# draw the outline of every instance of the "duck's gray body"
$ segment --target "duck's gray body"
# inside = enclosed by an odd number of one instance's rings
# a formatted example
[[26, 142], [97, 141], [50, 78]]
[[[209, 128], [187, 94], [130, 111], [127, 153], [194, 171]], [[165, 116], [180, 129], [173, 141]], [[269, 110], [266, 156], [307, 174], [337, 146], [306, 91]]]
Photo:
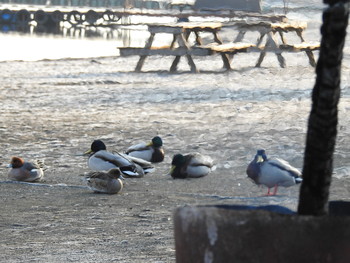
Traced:
[[163, 144], [162, 140], [159, 136], [155, 136], [149, 143], [144, 143], [144, 142], [134, 145], [130, 146], [126, 151], [126, 153], [130, 156], [145, 160], [152, 163], [158, 163], [163, 161], [165, 155], [164, 150], [162, 146]]
[[95, 192], [100, 193], [115, 194], [121, 191], [123, 187], [123, 183], [121, 179], [120, 180], [121, 173], [119, 169], [117, 168], [113, 168], [107, 172], [101, 171], [96, 171], [88, 173], [85, 177], [86, 177], [87, 184], [91, 190], [92, 189]]
[[248, 177], [252, 179], [256, 184], [261, 185], [261, 184], [269, 187], [268, 194], [270, 194], [270, 188], [275, 187], [274, 195], [276, 194], [278, 186], [289, 187], [301, 182], [302, 180], [301, 176], [302, 176], [301, 172], [297, 169], [284, 160], [277, 158], [273, 158], [269, 159], [267, 158], [264, 150], [258, 150], [258, 151], [253, 161], [248, 165], [247, 172]]
[[209, 156], [205, 156], [198, 153], [193, 153], [184, 155], [180, 154], [176, 154], [173, 158], [172, 163], [172, 168], [170, 174], [173, 178], [198, 178], [203, 177], [207, 175], [211, 172], [214, 165], [213, 160]]
[[15, 181], [34, 182], [38, 182], [42, 180], [44, 176], [44, 172], [43, 170], [44, 166], [42, 162], [40, 161], [26, 162], [21, 158], [17, 157], [13, 157], [11, 161], [11, 164], [7, 167], [11, 168], [8, 172], [8, 178], [11, 180]]

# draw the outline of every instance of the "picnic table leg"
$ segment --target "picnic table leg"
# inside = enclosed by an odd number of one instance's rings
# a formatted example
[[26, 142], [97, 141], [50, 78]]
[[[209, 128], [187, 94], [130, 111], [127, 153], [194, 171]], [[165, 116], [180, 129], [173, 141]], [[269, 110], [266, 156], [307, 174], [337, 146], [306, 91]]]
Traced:
[[263, 62], [264, 58], [266, 55], [266, 51], [262, 51], [261, 50], [260, 55], [256, 64], [255, 67], [260, 67], [262, 62]]
[[190, 49], [190, 46], [189, 46], [185, 35], [183, 34], [178, 34], [177, 36], [178, 42], [180, 47], [183, 47], [187, 49]]
[[222, 40], [219, 36], [217, 31], [215, 31], [217, 30], [213, 31], [214, 41], [218, 43], [219, 44], [223, 44]]
[[[142, 55], [139, 60], [136, 66], [135, 70], [136, 72], [140, 72], [141, 70], [145, 60], [147, 56], [146, 55]], [[151, 34], [145, 46], [145, 48], [149, 49], [152, 45], [154, 39], [155, 33], [151, 33]]]
[[246, 31], [242, 30], [240, 31], [239, 32], [233, 42], [241, 42], [243, 39], [246, 33]]
[[191, 31], [187, 29], [184, 31], [184, 39], [187, 41], [188, 40], [191, 33]]
[[[188, 50], [190, 50], [190, 48], [187, 42], [185, 34], [180, 34], [178, 37], [178, 42], [180, 47], [183, 47], [187, 49]], [[191, 72], [198, 72], [198, 71], [194, 62], [191, 56], [192, 55], [186, 54], [186, 57], [189, 65], [191, 69]], [[175, 60], [174, 60], [170, 69], [171, 73], [172, 72], [176, 71], [178, 63], [179, 63], [181, 57], [180, 56], [176, 56]]]
[[285, 60], [281, 53], [275, 53], [279, 62], [281, 68], [285, 68], [286, 66]]
[[256, 64], [256, 67], [260, 67], [261, 64], [266, 54], [266, 53], [265, 49], [270, 48], [276, 49], [275, 50], [275, 55], [276, 55], [280, 65], [280, 67], [284, 68], [286, 65], [285, 60], [280, 49], [279, 50], [279, 46], [276, 41], [274, 33], [270, 32], [267, 34], [267, 38], [264, 50], [261, 51], [258, 61]]
[[187, 54], [186, 56], [188, 61], [189, 66], [190, 66], [192, 74], [193, 73], [197, 73], [198, 71], [196, 66], [191, 56], [192, 55]]
[[181, 56], [176, 56], [170, 68], [170, 72], [176, 72], [177, 70], [177, 66], [181, 58]]
[[262, 42], [266, 34], [267, 33], [260, 32], [260, 36], [257, 40], [257, 42], [256, 46], [259, 46]]
[[[256, 67], [260, 67], [266, 55], [266, 51], [262, 50], [260, 53], [258, 60], [255, 66]], [[260, 32], [260, 36], [257, 40], [257, 42], [256, 46], [259, 46], [262, 42], [266, 34], [267, 33]]]
[[198, 45], [202, 45], [202, 40], [200, 36], [198, 31], [195, 31], [196, 39], [197, 46]]
[[301, 42], [305, 42], [305, 40], [302, 35], [302, 30], [300, 29], [301, 30], [296, 30], [297, 35], [298, 35], [301, 40]]
[[179, 35], [174, 34], [173, 37], [172, 44], [171, 42], [170, 49], [173, 49], [175, 46], [177, 40], [177, 36]]
[[145, 55], [141, 56], [140, 57], [140, 58], [135, 68], [136, 73], [137, 72], [140, 72], [144, 63], [145, 60], [147, 56]]
[[232, 55], [234, 54], [230, 55], [224, 53], [221, 53], [222, 61], [223, 59], [224, 68], [226, 68], [226, 70], [231, 70], [231, 62], [234, 55]]
[[[191, 56], [192, 55], [186, 55], [186, 57], [188, 61], [188, 63], [191, 69], [191, 72], [195, 73], [200, 72], [197, 69], [197, 68]], [[170, 72], [176, 72], [177, 70], [177, 66], [181, 58], [181, 56], [176, 56], [170, 68]]]
[[278, 31], [279, 34], [282, 42], [283, 44], [287, 44], [287, 42], [282, 31]]
[[[223, 62], [223, 67], [230, 71], [231, 68], [231, 61], [233, 56], [232, 55], [224, 54], [226, 53], [221, 53], [221, 55]], [[218, 32], [219, 31], [216, 30], [212, 31], [214, 37], [214, 41], [218, 43], [219, 44], [223, 44], [222, 40], [221, 39], [218, 34]], [[243, 34], [242, 39], [244, 35], [245, 34]], [[236, 38], [237, 39], [238, 35]]]
[[316, 67], [316, 62], [312, 51], [309, 50], [305, 51], [305, 52], [309, 59], [309, 63], [312, 67]]
[[[312, 67], [316, 67], [316, 62], [312, 51], [309, 50], [305, 50], [305, 52], [309, 59], [309, 63]], [[301, 43], [304, 42], [305, 42], [305, 40], [302, 35], [303, 31], [301, 30], [297, 30], [296, 32], [300, 39], [301, 39]]]

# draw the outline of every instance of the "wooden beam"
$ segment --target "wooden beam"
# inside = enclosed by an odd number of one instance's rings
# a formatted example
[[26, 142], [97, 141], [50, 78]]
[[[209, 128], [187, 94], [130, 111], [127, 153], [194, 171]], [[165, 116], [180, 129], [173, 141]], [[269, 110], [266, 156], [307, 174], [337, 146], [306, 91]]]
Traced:
[[187, 55], [202, 56], [206, 56], [211, 54], [211, 50], [207, 48], [195, 48], [189, 49], [182, 47], [175, 48], [173, 49], [165, 48], [153, 49], [155, 48], [150, 49], [146, 48], [130, 47], [122, 47], [118, 49], [120, 50], [120, 56], [134, 56], [132, 55], [147, 56], [157, 55], [164, 56], [182, 56]]

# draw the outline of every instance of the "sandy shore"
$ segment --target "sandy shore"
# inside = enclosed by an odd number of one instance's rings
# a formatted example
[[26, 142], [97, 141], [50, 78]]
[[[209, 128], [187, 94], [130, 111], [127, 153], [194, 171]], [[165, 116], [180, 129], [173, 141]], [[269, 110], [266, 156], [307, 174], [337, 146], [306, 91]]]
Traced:
[[[171, 58], [159, 58], [156, 65], [153, 58], [145, 67], [152, 72], [138, 74], [133, 72], [138, 57], [125, 58], [111, 57], [106, 58], [0, 63], [1, 78], [0, 93], [1, 102], [0, 151], [1, 174], [0, 191], [2, 210], [0, 217], [0, 262], [175, 262], [172, 213], [178, 206], [213, 204], [248, 204], [252, 205], [279, 204], [295, 210], [298, 202], [299, 186], [281, 189], [276, 197], [262, 197], [267, 189], [255, 185], [246, 177], [245, 169], [258, 148], [265, 148], [268, 155], [284, 158], [298, 168], [302, 167], [306, 128], [310, 105], [310, 95], [315, 79], [314, 68], [309, 66], [305, 54], [286, 54], [288, 68], [279, 68], [275, 57], [269, 53], [261, 68], [253, 68], [258, 54], [242, 54], [235, 57], [235, 70], [228, 72], [217, 72], [222, 63], [219, 57], [209, 58], [196, 58], [199, 67], [210, 72], [195, 74], [188, 73], [188, 65], [183, 60], [179, 68], [187, 72], [179, 74], [169, 74], [165, 71], [171, 63]], [[141, 179], [128, 179], [121, 194], [111, 196], [94, 194], [86, 188], [81, 175], [88, 171], [87, 160], [81, 153], [88, 149], [95, 138], [103, 139], [110, 150], [124, 151], [129, 145], [151, 139], [156, 134], [163, 138], [166, 155], [165, 162], [156, 165], [156, 172]], [[342, 86], [343, 92], [339, 108], [340, 121], [337, 148], [335, 154], [335, 170], [330, 200], [349, 200], [350, 182], [348, 158], [350, 109], [349, 74], [350, 57], [348, 52], [344, 58]], [[176, 153], [194, 151], [209, 155], [216, 161], [216, 170], [208, 176], [199, 180], [173, 180], [166, 176], [172, 156]], [[15, 154], [28, 159], [43, 159], [48, 167], [45, 182], [41, 185], [11, 183], [7, 181], [5, 166]], [[318, 29], [314, 27], [313, 36], [317, 36]], [[349, 40], [345, 49], [349, 52]]]

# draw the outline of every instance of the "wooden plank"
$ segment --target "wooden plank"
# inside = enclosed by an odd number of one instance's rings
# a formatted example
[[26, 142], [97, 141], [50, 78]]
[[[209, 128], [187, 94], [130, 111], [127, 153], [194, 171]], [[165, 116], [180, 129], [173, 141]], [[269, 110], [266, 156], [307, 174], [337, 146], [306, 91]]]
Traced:
[[189, 29], [194, 31], [207, 30], [220, 30], [222, 27], [222, 23], [218, 22], [201, 22], [196, 23], [192, 22], [185, 22], [184, 23], [180, 23], [176, 24], [178, 25], [185, 29]]
[[265, 34], [271, 30], [271, 22], [266, 21], [262, 21], [256, 22], [258, 21], [251, 22], [243, 21], [239, 21], [232, 24], [227, 24], [226, 27], [230, 27], [238, 29], [240, 31], [256, 31], [258, 32], [265, 33]]
[[148, 27], [148, 31], [155, 34], [158, 33], [179, 34], [180, 34], [184, 32], [184, 30], [181, 26], [177, 25], [149, 25]]
[[160, 46], [148, 48], [138, 47], [119, 47], [120, 52], [120, 56], [131, 56], [135, 55], [144, 56], [157, 55], [176, 56], [191, 55], [200, 56], [204, 56], [211, 55], [214, 53], [222, 53], [239, 52], [243, 52], [248, 50], [249, 48], [256, 47], [254, 44], [240, 42], [236, 43], [228, 43], [219, 45], [215, 43], [209, 45], [194, 47], [190, 49], [186, 49], [185, 47], [182, 47], [171, 49], [170, 46]]
[[224, 26], [227, 27], [231, 27], [236, 28], [241, 31], [254, 31], [263, 32], [261, 33], [267, 32], [271, 30], [281, 32], [279, 31], [287, 32], [298, 31], [302, 31], [306, 29], [307, 27], [307, 23], [305, 22], [300, 21], [284, 22], [276, 23], [272, 23], [268, 21], [239, 21], [232, 24], [228, 24]]
[[232, 43], [228, 43], [217, 45], [217, 44], [215, 45], [214, 43], [209, 45], [204, 46], [204, 48], [210, 48], [212, 51], [222, 53], [228, 53], [233, 52], [246, 51], [248, 48], [257, 46], [255, 44], [240, 42], [234, 42]]
[[188, 49], [184, 47], [181, 47], [173, 49], [158, 47], [160, 48], [151, 48], [151, 49], [135, 47], [122, 47], [124, 48], [119, 48], [120, 52], [120, 56], [131, 56], [135, 55], [144, 56], [161, 55], [166, 56], [180, 56], [189, 55], [202, 56], [206, 56], [211, 54], [211, 50], [207, 48], [196, 48]]
[[311, 43], [303, 42], [304, 43], [294, 44], [286, 44], [280, 45], [280, 49], [281, 49], [284, 51], [296, 52], [305, 51], [310, 51], [319, 50], [320, 48], [320, 43], [318, 42]]
[[230, 71], [231, 67], [231, 62], [233, 58], [234, 55], [239, 52], [247, 52], [249, 48], [254, 47], [255, 47], [255, 45], [250, 43], [236, 42], [234, 43], [229, 43], [221, 44], [213, 43], [205, 46], [202, 48], [208, 48], [212, 51], [211, 55], [219, 53], [220, 54], [221, 54], [222, 59], [224, 68], [225, 68]]
[[291, 21], [293, 22], [283, 23], [271, 23], [271, 28], [274, 30], [282, 30], [286, 32], [300, 30], [305, 30], [307, 27], [307, 22], [299, 21]]
[[198, 31], [217, 31], [221, 29], [222, 27], [222, 23], [216, 22], [202, 22], [204, 23], [183, 22], [185, 23], [167, 24], [148, 25], [148, 28], [149, 32], [154, 33], [166, 33], [177, 34], [181, 33], [185, 30]]

